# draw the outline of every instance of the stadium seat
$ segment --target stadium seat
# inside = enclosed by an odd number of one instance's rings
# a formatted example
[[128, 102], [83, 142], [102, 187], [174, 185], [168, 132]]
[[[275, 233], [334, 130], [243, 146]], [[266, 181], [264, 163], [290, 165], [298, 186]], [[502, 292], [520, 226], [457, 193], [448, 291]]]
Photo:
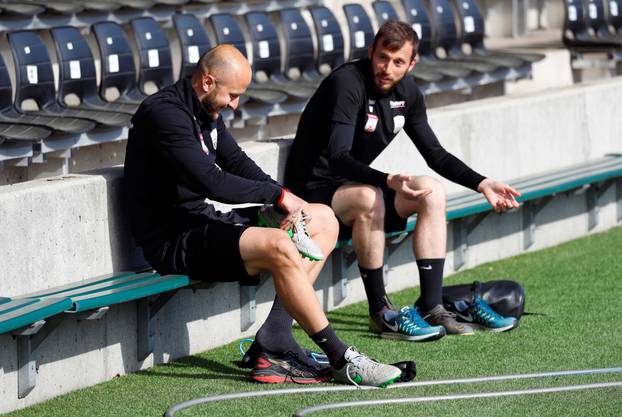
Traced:
[[123, 113], [133, 115], [137, 108], [136, 104], [105, 102], [98, 94], [98, 90], [94, 59], [87, 42], [78, 29], [73, 27], [58, 27], [50, 30], [54, 40], [59, 66], [59, 74], [58, 99], [61, 104], [69, 106], [65, 101], [65, 97], [70, 94], [76, 95], [80, 100], [80, 104], [70, 107], [90, 110], [98, 110], [110, 112]]
[[16, 91], [15, 104], [19, 111], [23, 102], [30, 99], [35, 101], [39, 109], [28, 113], [43, 115], [53, 115], [82, 118], [94, 121], [103, 126], [110, 127], [117, 127], [130, 126], [130, 116], [126, 114], [66, 108], [57, 101], [51, 60], [46, 47], [40, 37], [34, 31], [18, 31], [9, 33], [8, 37], [15, 63], [16, 71]]
[[[605, 13], [605, 6], [603, 0], [588, 0], [587, 3], [588, 12], [587, 17], [587, 23], [589, 28], [591, 28], [596, 38], [605, 42], [611, 42], [620, 45], [622, 48], [622, 35], [611, 32], [608, 20]], [[615, 5], [614, 10], [615, 12]]]
[[138, 105], [147, 96], [139, 90], [136, 79], [137, 77], [133, 54], [129, 41], [123, 29], [116, 23], [107, 21], [93, 24], [91, 28], [95, 36], [99, 49], [101, 60], [101, 67], [100, 96], [105, 99], [106, 95], [108, 89], [116, 89], [119, 96], [114, 102], [127, 103]]
[[314, 24], [317, 40], [318, 49], [316, 65], [318, 69], [322, 70], [322, 67], [326, 65], [332, 70], [344, 63], [344, 42], [343, 35], [338, 22], [332, 12], [327, 8], [323, 6], [310, 7], [310, 10]]
[[487, 58], [504, 60], [507, 58], [510, 64], [516, 64], [515, 67], [523, 65], [527, 63], [533, 63], [542, 60], [545, 56], [541, 54], [511, 51], [490, 50], [485, 47], [484, 42], [485, 31], [484, 20], [478, 5], [475, 0], [454, 0], [460, 19], [461, 35], [461, 42], [470, 46], [472, 55], [481, 56]]
[[13, 123], [0, 122], [0, 144], [6, 143], [29, 142], [37, 142], [47, 138], [51, 135], [52, 131], [42, 126], [13, 124]]
[[143, 93], [147, 94], [146, 83], [154, 83], [160, 89], [173, 84], [173, 74], [170, 45], [166, 36], [158, 23], [152, 17], [140, 17], [142, 18], [132, 19], [130, 23], [137, 44], [139, 56], [139, 74], [138, 87]]
[[589, 48], [594, 51], [599, 50], [607, 50], [611, 48], [622, 48], [619, 42], [600, 39], [596, 36], [590, 33], [588, 29], [588, 22], [585, 16], [584, 10], [584, 6], [581, 0], [564, 0], [565, 6], [565, 18], [562, 39], [564, 44], [569, 48]]
[[180, 78], [190, 75], [193, 71], [200, 57], [211, 48], [211, 43], [203, 26], [196, 16], [191, 14], [183, 14], [177, 13], [173, 15], [173, 21], [176, 32], [179, 39], [182, 55]]
[[470, 69], [486, 74], [492, 78], [498, 80], [504, 80], [512, 65], [496, 60], [491, 60], [479, 57], [466, 57], [462, 52], [460, 44], [458, 40], [454, 14], [448, 0], [430, 0], [430, 19], [432, 23], [434, 44], [433, 48], [438, 51], [439, 49], [443, 51], [445, 56], [439, 56], [441, 62], [457, 62]]
[[[252, 68], [257, 80], [256, 85], [262, 87], [283, 91], [295, 100], [307, 102], [305, 101], [315, 93], [315, 87], [308, 82], [288, 79], [281, 71], [281, 49], [277, 31], [267, 14], [263, 12], [249, 12], [245, 16], [253, 48], [253, 55]], [[257, 73], [262, 73], [269, 78], [265, 81], [261, 81], [257, 79]], [[304, 104], [299, 110], [303, 110]]]
[[284, 69], [284, 73], [291, 77], [293, 73], [297, 72], [299, 76], [313, 84], [319, 84], [323, 76], [319, 71], [316, 65], [314, 47], [312, 35], [310, 29], [298, 8], [287, 8], [279, 10], [279, 15], [284, 34], [285, 46]]
[[97, 123], [85, 119], [65, 117], [24, 114], [17, 110], [12, 100], [13, 92], [8, 70], [1, 55], [0, 57], [0, 122], [9, 123], [13, 123], [17, 125], [31, 125], [50, 129], [57, 132], [72, 134], [78, 134], [85, 133], [93, 129]]
[[622, 35], [622, 0], [609, 0], [609, 4], [608, 23], [616, 33]]
[[[248, 56], [246, 48], [244, 36], [241, 28], [233, 15], [221, 13], [210, 16], [210, 21], [212, 24], [217, 38], [218, 44], [231, 44], [238, 48], [244, 56]], [[256, 111], [267, 114], [274, 109], [274, 106], [285, 101], [289, 97], [284, 92], [275, 90], [258, 88], [253, 82], [245, 94], [250, 100], [242, 106], [247, 110], [253, 109], [254, 113]]]

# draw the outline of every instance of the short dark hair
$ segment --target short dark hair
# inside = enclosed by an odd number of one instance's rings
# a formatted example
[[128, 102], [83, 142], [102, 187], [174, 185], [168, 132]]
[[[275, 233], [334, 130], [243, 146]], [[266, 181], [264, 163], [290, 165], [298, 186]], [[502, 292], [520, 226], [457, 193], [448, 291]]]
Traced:
[[394, 20], [389, 20], [382, 24], [375, 36], [374, 41], [372, 46], [372, 50], [375, 50], [378, 43], [381, 42], [381, 46], [387, 48], [392, 51], [395, 51], [403, 47], [406, 42], [410, 42], [413, 46], [413, 51], [411, 59], [413, 59], [416, 55], [419, 42], [419, 37], [412, 27], [406, 23]]

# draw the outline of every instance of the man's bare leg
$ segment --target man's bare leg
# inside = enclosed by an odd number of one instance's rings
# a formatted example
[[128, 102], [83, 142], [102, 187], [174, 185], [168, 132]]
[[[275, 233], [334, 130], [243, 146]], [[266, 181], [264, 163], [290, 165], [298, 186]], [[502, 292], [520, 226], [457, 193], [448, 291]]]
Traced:
[[[297, 355], [300, 360], [310, 366], [317, 365], [312, 359], [307, 357], [306, 352], [298, 345], [291, 332], [293, 321], [292, 317], [277, 296], [264, 323], [258, 331], [255, 338], [256, 342], [250, 348], [249, 355], [245, 356], [245, 366], [251, 366], [255, 356], [261, 351], [267, 351], [274, 354], [284, 354], [289, 351]], [[311, 220], [307, 225], [307, 230], [314, 241], [322, 250], [326, 259], [335, 246], [338, 233], [338, 224], [333, 212], [329, 207], [321, 204], [309, 204], [304, 211], [311, 216]], [[300, 259], [301, 263], [309, 283], [313, 284], [317, 278], [323, 266], [326, 261], [311, 261], [307, 259]]]
[[370, 317], [390, 309], [386, 298], [383, 277], [385, 238], [384, 224], [385, 210], [383, 195], [381, 190], [370, 185], [357, 184], [340, 186], [333, 196], [331, 205], [337, 216], [344, 224], [352, 227], [352, 240], [368, 300]]

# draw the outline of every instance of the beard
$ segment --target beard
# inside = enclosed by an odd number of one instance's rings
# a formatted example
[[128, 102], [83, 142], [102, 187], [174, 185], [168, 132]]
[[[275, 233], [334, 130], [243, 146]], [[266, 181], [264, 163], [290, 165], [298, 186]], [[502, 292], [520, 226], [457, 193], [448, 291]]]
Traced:
[[217, 106], [215, 98], [215, 94], [211, 93], [207, 93], [200, 101], [204, 111], [213, 119], [211, 120], [216, 120], [221, 112], [225, 108], [222, 106]]
[[376, 87], [380, 92], [385, 93], [390, 91], [400, 82], [404, 79], [407, 74], [407, 72], [398, 77], [394, 79], [384, 72], [381, 71], [374, 74], [374, 80]]

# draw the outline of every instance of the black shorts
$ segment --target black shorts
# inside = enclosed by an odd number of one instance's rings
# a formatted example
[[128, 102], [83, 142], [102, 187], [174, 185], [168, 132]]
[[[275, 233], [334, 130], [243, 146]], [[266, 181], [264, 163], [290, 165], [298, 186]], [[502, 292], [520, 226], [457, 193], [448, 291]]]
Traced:
[[156, 271], [161, 274], [184, 274], [195, 280], [210, 282], [238, 282], [243, 285], [257, 285], [260, 277], [248, 275], [241, 257], [239, 243], [242, 233], [249, 227], [257, 225], [257, 214], [259, 206], [240, 209], [235, 209], [225, 214], [218, 220], [206, 218], [204, 223], [193, 228], [161, 241], [151, 242], [142, 246], [145, 258]]
[[[384, 227], [385, 233], [401, 231], [406, 230], [407, 220], [399, 216], [395, 209], [395, 191], [388, 189], [383, 191], [383, 198], [385, 206], [385, 212]], [[323, 186], [318, 188], [311, 189], [291, 190], [297, 195], [310, 203], [322, 203], [332, 207], [332, 198], [337, 189], [343, 185], [348, 185], [341, 183]], [[352, 228], [339, 221], [340, 228], [339, 235], [339, 240], [350, 239], [352, 234]]]

